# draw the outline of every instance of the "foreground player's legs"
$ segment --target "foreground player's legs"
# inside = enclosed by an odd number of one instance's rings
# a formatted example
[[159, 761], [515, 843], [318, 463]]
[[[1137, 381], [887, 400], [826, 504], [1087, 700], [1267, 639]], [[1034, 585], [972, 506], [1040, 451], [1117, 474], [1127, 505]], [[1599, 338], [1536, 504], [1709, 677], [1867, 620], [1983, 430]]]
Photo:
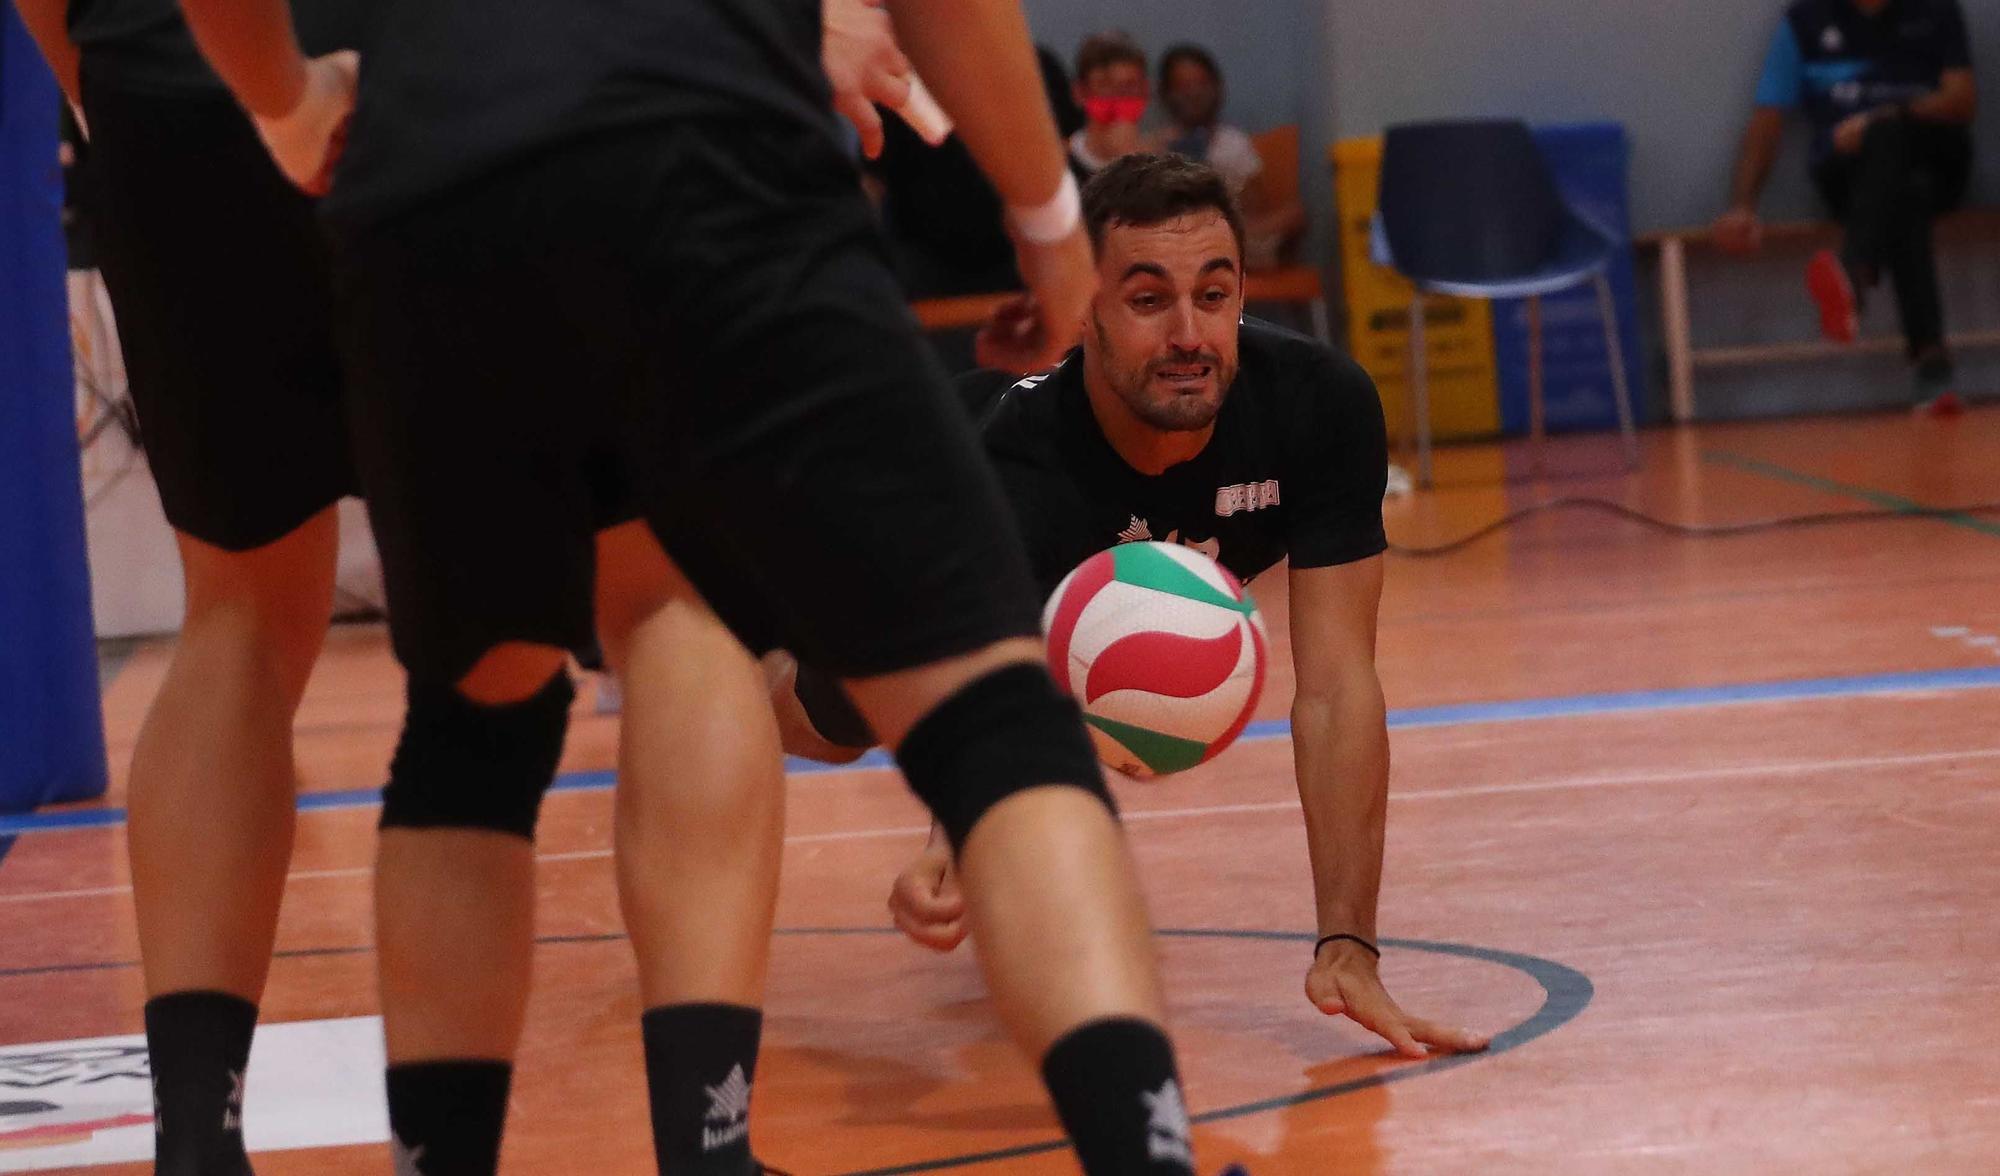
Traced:
[[514, 1057], [525, 1014], [534, 944], [534, 822], [560, 753], [572, 694], [560, 649], [511, 642], [491, 649], [455, 687], [428, 686], [412, 676], [408, 715], [386, 793], [376, 872], [376, 929], [387, 1058], [389, 1110], [401, 1162], [426, 1176], [489, 1176], [496, 1169]]
[[877, 242], [868, 209], [820, 143], [802, 132], [748, 161], [730, 161], [726, 146], [691, 145], [674, 177], [682, 232], [702, 246], [651, 259], [678, 289], [642, 321], [654, 389], [630, 435], [686, 462], [633, 466], [658, 479], [641, 494], [664, 535], [691, 528], [716, 539], [707, 549], [668, 545], [723, 618], [741, 624], [744, 597], [784, 622], [779, 637], [805, 661], [837, 672], [961, 855], [973, 923], [1001, 1013], [1022, 1049], [1038, 1062], [1088, 1173], [1189, 1173], [1193, 1166], [1144, 909], [1095, 755], [1075, 704], [1059, 693], [1042, 663], [1037, 600], [1020, 539], [968, 420], [916, 332]]
[[292, 732], [293, 717], [330, 620], [338, 525], [330, 507], [275, 543], [237, 554], [179, 535], [187, 594], [186, 617], [165, 679], [141, 729], [133, 757], [129, 806], [129, 839], [137, 921], [148, 999], [146, 1018], [158, 1101], [156, 1170], [164, 1175], [248, 1172], [241, 1136], [242, 1081], [269, 962], [292, 841], [296, 786]]
[[[761, 685], [749, 657], [693, 596], [640, 524], [600, 534], [598, 605], [606, 654], [625, 677], [632, 723], [622, 739], [618, 837], [622, 901], [640, 962], [655, 1128], [663, 1170], [731, 1176], [755, 1171], [747, 1143], [747, 1101], [758, 1039], [763, 972], [775, 891], [782, 800], [775, 734], [759, 733]], [[392, 1127], [409, 1165], [427, 1176], [488, 1176], [497, 1165], [511, 1074], [528, 992], [533, 941], [533, 829], [542, 794], [553, 777], [571, 697], [561, 652], [549, 646], [509, 643], [490, 649], [449, 693], [412, 686], [409, 718], [394, 768], [378, 866], [378, 929]]]
[[[784, 621], [782, 637], [805, 661], [835, 670], [959, 852], [975, 931], [1002, 1016], [1024, 1052], [1038, 1063], [1088, 1173], [1187, 1173], [1193, 1168], [1143, 904], [1082, 717], [1043, 668], [1034, 591], [1019, 538], [969, 423], [912, 327], [862, 206], [801, 135], [759, 189], [691, 164], [680, 178], [694, 192], [718, 186], [689, 235], [738, 247], [731, 268], [678, 270], [698, 288], [648, 318], [660, 392], [632, 434], [693, 459], [645, 490], [663, 534], [692, 528], [717, 540], [706, 548], [670, 543], [681, 565], [727, 619], [740, 624], [745, 596]], [[773, 207], [772, 191], [798, 203]]]
[[[898, 757], [920, 794], [934, 774], [957, 774], [937, 785], [958, 796], [943, 800], [926, 793], [956, 849], [975, 944], [1003, 1020], [1025, 1053], [1041, 1060], [1042, 1075], [1087, 1173], [1178, 1173], [1192, 1170], [1192, 1158], [1173, 1051], [1167, 1039], [1148, 920], [1122, 833], [1095, 777], [1097, 764], [1074, 710], [1047, 678], [1038, 641], [1016, 640], [917, 670], [847, 683], [856, 702]], [[1010, 740], [1041, 740], [1044, 764], [1062, 764], [1044, 780], [990, 776], [985, 760]], [[986, 788], [1006, 793], [982, 813], [968, 796]], [[996, 741], [975, 732], [982, 722], [1000, 728]]]
[[782, 848], [783, 776], [776, 732], [756, 665], [669, 563], [643, 523], [632, 523], [599, 535], [598, 625], [607, 659], [620, 676], [629, 721], [621, 729], [616, 835], [620, 905], [638, 962], [645, 1053], [656, 1155], [661, 1172], [691, 1176], [745, 1176], [758, 1170], [750, 1153], [748, 1109], [761, 1030], [764, 986]]

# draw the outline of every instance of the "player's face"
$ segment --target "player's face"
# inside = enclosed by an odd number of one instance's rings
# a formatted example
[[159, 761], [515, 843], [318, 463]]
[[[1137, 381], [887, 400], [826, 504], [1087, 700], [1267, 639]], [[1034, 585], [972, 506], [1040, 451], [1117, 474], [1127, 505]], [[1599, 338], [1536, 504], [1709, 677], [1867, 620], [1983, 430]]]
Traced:
[[1221, 213], [1207, 210], [1151, 226], [1113, 226], [1106, 231], [1099, 257], [1101, 284], [1091, 309], [1091, 335], [1086, 339], [1085, 358], [1139, 421], [1162, 431], [1198, 431], [1212, 423], [1236, 374], [1238, 358], [1238, 327], [1242, 310], [1241, 261], [1235, 236]]
[[1220, 89], [1217, 79], [1199, 62], [1189, 59], [1177, 59], [1168, 70], [1162, 93], [1163, 100], [1174, 120], [1182, 126], [1193, 127], [1206, 126], [1214, 121], [1219, 111]]

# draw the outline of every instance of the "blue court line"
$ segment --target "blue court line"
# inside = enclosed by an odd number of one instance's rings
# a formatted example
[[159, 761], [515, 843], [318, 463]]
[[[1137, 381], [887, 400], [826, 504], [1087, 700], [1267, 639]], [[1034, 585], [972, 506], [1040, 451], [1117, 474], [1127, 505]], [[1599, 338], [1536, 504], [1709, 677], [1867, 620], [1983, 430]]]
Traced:
[[[1609, 693], [1446, 705], [1390, 711], [1388, 728], [1401, 730], [1708, 708], [1761, 703], [1778, 703], [1925, 691], [1934, 692], [2000, 688], [2000, 665], [1816, 679]], [[0, 839], [27, 833], [116, 826], [126, 822], [124, 809], [100, 808], [0, 816]], [[380, 803], [379, 788], [309, 793], [298, 798], [300, 811], [371, 807]], [[892, 766], [892, 759], [878, 748], [850, 765], [833, 765], [788, 758], [787, 772], [794, 775], [812, 775]], [[616, 774], [608, 770], [563, 774], [553, 787], [559, 792], [604, 790], [613, 786]], [[1281, 719], [1250, 723], [1241, 738], [1259, 742], [1289, 737], [1290, 723]]]
[[1626, 692], [1420, 708], [1390, 712], [1390, 729], [1404, 729], [1716, 707], [1760, 703], [1801, 701], [1923, 691], [1949, 691], [2000, 688], [2000, 665], [1803, 680]]

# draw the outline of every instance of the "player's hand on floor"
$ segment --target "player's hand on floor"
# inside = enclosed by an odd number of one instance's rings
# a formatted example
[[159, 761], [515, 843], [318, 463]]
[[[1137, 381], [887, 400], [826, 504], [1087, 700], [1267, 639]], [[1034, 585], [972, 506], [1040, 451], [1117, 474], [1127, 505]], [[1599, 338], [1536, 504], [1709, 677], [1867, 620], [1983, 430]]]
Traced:
[[913, 68], [895, 40], [894, 28], [881, 0], [827, 0], [823, 7], [822, 63], [832, 88], [835, 109], [854, 126], [859, 135], [863, 153], [870, 159], [880, 156], [885, 134], [876, 104], [895, 109], [907, 104], [910, 94]]
[[947, 847], [932, 845], [898, 875], [892, 887], [888, 905], [896, 926], [915, 942], [939, 952], [953, 951], [966, 938], [965, 915], [966, 905]]
[[289, 114], [273, 118], [256, 117], [253, 121], [270, 154], [287, 177], [297, 186], [316, 197], [327, 192], [345, 140], [346, 130], [356, 99], [359, 58], [354, 51], [342, 51], [309, 60], [306, 66], [306, 84], [299, 101]]
[[1028, 287], [1028, 294], [1005, 303], [975, 339], [975, 357], [980, 366], [1024, 374], [1040, 373], [1053, 367], [1080, 339], [1088, 304], [1097, 290], [1098, 278], [1089, 240], [1082, 227], [1054, 244], [1041, 245], [1016, 238], [1017, 265]]
[[1423, 1058], [1431, 1051], [1472, 1052], [1483, 1050], [1491, 1043], [1489, 1037], [1406, 1014], [1388, 994], [1380, 981], [1376, 956], [1356, 944], [1343, 941], [1325, 945], [1318, 952], [1305, 980], [1306, 998], [1326, 1015], [1345, 1015], [1386, 1040], [1405, 1058]]

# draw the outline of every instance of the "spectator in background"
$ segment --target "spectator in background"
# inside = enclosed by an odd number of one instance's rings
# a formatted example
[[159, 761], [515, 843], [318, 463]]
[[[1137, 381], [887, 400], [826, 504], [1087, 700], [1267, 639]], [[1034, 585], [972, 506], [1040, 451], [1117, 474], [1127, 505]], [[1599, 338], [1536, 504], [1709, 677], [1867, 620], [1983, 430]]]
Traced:
[[1251, 270], [1275, 266], [1306, 225], [1304, 210], [1296, 190], [1277, 190], [1264, 174], [1264, 163], [1248, 133], [1220, 120], [1226, 90], [1218, 62], [1206, 49], [1192, 44], [1178, 44], [1164, 53], [1159, 66], [1159, 93], [1171, 121], [1158, 136], [1157, 148], [1208, 163], [1222, 175], [1242, 210], [1246, 232], [1245, 264]]
[[1965, 24], [1957, 0], [1798, 0], [1790, 5], [1770, 47], [1736, 168], [1730, 206], [1714, 225], [1715, 240], [1725, 249], [1749, 253], [1761, 242], [1756, 206], [1780, 144], [1785, 111], [1800, 107], [1812, 124], [1811, 170], [1814, 182], [1846, 230], [1841, 249], [1820, 251], [1807, 266], [1807, 285], [1820, 310], [1822, 332], [1830, 339], [1849, 343], [1857, 336], [1860, 299], [1886, 271], [1891, 277], [1916, 383], [1918, 408], [1939, 411], [1955, 409], [1931, 230], [1934, 216], [1957, 205], [1965, 193], [1972, 160], [1971, 122], [1977, 101]]
[[1145, 53], [1129, 35], [1118, 30], [1089, 35], [1080, 45], [1075, 64], [1075, 96], [1086, 117], [1086, 126], [1069, 137], [1069, 150], [1074, 166], [1088, 177], [1119, 158], [1148, 148], [1138, 126], [1149, 103], [1148, 63]]

